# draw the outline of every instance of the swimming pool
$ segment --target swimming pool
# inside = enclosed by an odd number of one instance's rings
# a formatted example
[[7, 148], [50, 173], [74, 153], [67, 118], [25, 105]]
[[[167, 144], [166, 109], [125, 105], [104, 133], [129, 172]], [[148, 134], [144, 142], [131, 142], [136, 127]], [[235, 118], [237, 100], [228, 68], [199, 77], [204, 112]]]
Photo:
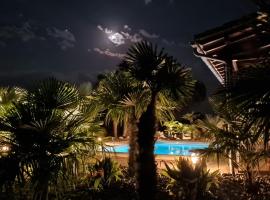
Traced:
[[[156, 142], [155, 145], [155, 149], [154, 153], [157, 155], [176, 155], [189, 156], [192, 154], [192, 150], [200, 149], [204, 149], [208, 148], [208, 144], [207, 143], [197, 142]], [[120, 146], [110, 147], [109, 150], [110, 152], [123, 153], [128, 153], [129, 147], [129, 145], [118, 145]]]

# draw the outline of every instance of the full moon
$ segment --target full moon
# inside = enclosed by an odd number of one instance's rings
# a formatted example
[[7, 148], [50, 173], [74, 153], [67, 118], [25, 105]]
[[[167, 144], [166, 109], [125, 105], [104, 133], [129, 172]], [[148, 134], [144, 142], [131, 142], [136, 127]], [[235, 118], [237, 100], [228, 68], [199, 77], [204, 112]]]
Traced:
[[111, 42], [117, 45], [121, 45], [125, 43], [123, 35], [117, 32], [116, 33], [110, 34], [108, 38]]

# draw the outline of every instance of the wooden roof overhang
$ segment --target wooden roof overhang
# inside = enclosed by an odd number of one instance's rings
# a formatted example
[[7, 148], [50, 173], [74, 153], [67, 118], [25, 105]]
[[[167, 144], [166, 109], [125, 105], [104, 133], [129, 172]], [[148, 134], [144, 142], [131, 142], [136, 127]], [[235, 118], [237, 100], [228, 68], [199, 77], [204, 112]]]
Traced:
[[232, 69], [232, 75], [234, 76], [242, 68], [250, 64], [255, 63], [262, 57], [270, 52], [270, 28], [268, 20], [268, 15], [265, 13], [258, 12], [234, 21], [227, 23], [222, 26], [197, 35], [195, 35], [192, 45], [195, 55], [201, 58], [217, 78], [221, 84], [225, 84], [228, 74], [227, 72], [229, 65]]

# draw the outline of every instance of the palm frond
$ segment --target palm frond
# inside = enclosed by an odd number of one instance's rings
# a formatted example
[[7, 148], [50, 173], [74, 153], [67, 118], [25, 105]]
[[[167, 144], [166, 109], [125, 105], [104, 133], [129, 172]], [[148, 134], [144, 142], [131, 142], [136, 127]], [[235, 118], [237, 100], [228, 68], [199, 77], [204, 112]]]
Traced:
[[219, 113], [225, 116], [231, 116], [231, 119], [243, 122], [246, 126], [250, 128], [259, 130], [264, 137], [265, 145], [269, 139], [270, 131], [270, 124], [269, 126], [270, 117], [269, 112], [270, 114], [270, 74], [269, 63], [264, 63], [263, 65], [259, 65], [245, 69], [239, 73], [239, 78], [237, 79], [232, 87], [228, 89], [222, 88], [215, 93], [210, 100], [211, 102]]
[[63, 81], [57, 80], [54, 78], [51, 78], [44, 80], [37, 83], [37, 84], [34, 88], [30, 90], [30, 95], [28, 95], [28, 97], [27, 101], [31, 101], [33, 102], [41, 108], [49, 108], [53, 109], [55, 108], [60, 109], [64, 109], [70, 107], [72, 107], [76, 105], [80, 99], [80, 97], [79, 92], [75, 86]]
[[[10, 174], [13, 174], [12, 179], [6, 179], [3, 183], [0, 181], [0, 185], [7, 183], [6, 181], [14, 182], [25, 179], [33, 184], [34, 191], [34, 195], [37, 199], [44, 192], [46, 192], [52, 182], [56, 183], [60, 175], [66, 173], [65, 164], [68, 159], [77, 158], [82, 154], [93, 156], [97, 150], [97, 145], [93, 132], [90, 133], [91, 125], [96, 125], [92, 131], [97, 130], [96, 118], [98, 110], [95, 106], [83, 106], [79, 93], [76, 87], [68, 83], [53, 79], [49, 79], [41, 82], [26, 94], [22, 101], [18, 102], [14, 102], [12, 108], [7, 111], [1, 118], [0, 123], [1, 138], [10, 148], [8, 155], [4, 158], [0, 158], [0, 163], [4, 159], [10, 159], [10, 166], [14, 171]], [[3, 180], [4, 174], [0, 173], [0, 180]]]

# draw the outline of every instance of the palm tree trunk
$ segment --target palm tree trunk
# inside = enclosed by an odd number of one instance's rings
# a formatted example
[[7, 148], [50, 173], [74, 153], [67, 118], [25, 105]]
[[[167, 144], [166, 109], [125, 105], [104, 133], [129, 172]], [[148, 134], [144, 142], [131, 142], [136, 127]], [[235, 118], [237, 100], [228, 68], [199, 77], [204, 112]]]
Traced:
[[137, 120], [136, 119], [134, 115], [130, 121], [131, 125], [131, 129], [129, 137], [129, 154], [128, 167], [128, 171], [131, 176], [134, 176], [135, 174], [135, 167], [136, 159], [138, 148], [137, 142], [138, 130]]
[[230, 172], [234, 177], [235, 175], [235, 168], [233, 163], [234, 161], [234, 152], [231, 150], [229, 153], [229, 164]]
[[153, 200], [155, 199], [157, 179], [156, 172], [156, 167], [154, 153], [154, 145], [155, 141], [154, 138], [156, 130], [156, 117], [155, 108], [157, 96], [157, 92], [152, 92], [151, 100], [147, 108], [146, 112], [143, 113], [139, 121], [138, 128], [139, 128], [138, 135], [138, 152], [136, 169], [137, 175], [136, 173], [137, 183], [137, 189], [140, 200]]
[[118, 136], [118, 132], [117, 134], [118, 130], [118, 123], [115, 121], [113, 121], [113, 134], [116, 139]]
[[126, 118], [123, 123], [123, 137], [126, 137], [130, 135], [130, 122], [129, 117], [124, 117]]
[[36, 200], [48, 200], [49, 186], [50, 173], [49, 168], [49, 160], [47, 156], [41, 156], [40, 160], [38, 161], [38, 165], [40, 165], [36, 168], [34, 167], [33, 171], [37, 178], [34, 189], [33, 198], [31, 199]]
[[47, 184], [47, 185], [42, 186], [40, 189], [40, 191], [36, 192], [33, 197], [33, 200], [48, 200], [48, 183], [44, 183]]

